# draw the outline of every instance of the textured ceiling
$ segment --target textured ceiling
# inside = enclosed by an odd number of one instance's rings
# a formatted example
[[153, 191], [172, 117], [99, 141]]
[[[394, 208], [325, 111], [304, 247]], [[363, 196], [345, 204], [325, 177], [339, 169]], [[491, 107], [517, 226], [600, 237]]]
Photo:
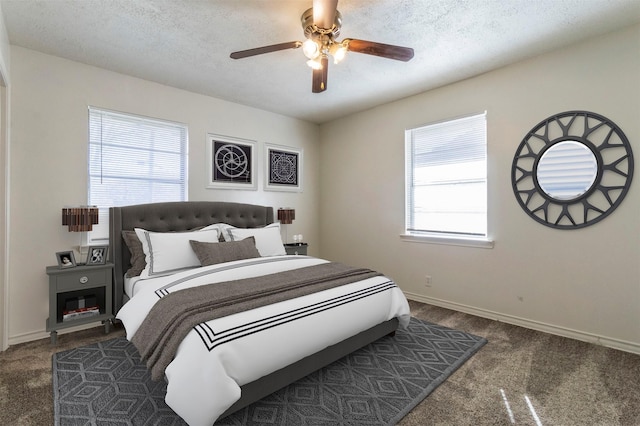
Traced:
[[344, 20], [339, 40], [348, 37], [413, 47], [416, 57], [407, 63], [351, 52], [339, 65], [329, 64], [328, 91], [318, 94], [311, 93], [311, 71], [301, 50], [288, 50], [237, 60], [229, 59], [230, 52], [289, 41], [304, 40], [299, 16], [311, 6], [312, 0], [54, 0], [0, 0], [11, 44], [187, 90], [319, 123], [466, 78], [597, 35], [640, 22], [640, 0], [339, 0], [338, 7]]

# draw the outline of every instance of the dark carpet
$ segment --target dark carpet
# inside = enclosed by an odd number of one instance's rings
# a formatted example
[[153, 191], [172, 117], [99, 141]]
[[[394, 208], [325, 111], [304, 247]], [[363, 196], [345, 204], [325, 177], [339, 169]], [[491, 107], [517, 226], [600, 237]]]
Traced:
[[[486, 343], [486, 339], [459, 331], [413, 318], [407, 330], [399, 330], [394, 337], [385, 337], [245, 408], [219, 421], [215, 425], [392, 425], [401, 419]], [[53, 369], [54, 418], [57, 425], [184, 425], [183, 421], [164, 403], [165, 382], [153, 382], [133, 346], [125, 338], [121, 337], [53, 354]]]

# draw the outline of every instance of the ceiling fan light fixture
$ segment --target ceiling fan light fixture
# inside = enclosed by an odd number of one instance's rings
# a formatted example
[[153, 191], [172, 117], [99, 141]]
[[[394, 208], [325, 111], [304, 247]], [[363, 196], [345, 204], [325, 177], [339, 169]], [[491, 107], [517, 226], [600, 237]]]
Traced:
[[319, 57], [316, 57], [316, 58], [308, 60], [306, 63], [309, 67], [315, 70], [318, 70], [323, 68], [322, 64]]
[[327, 77], [329, 65], [329, 56], [332, 56], [334, 63], [337, 64], [343, 60], [347, 51], [407, 62], [413, 58], [414, 52], [412, 48], [357, 39], [344, 38], [341, 42], [337, 41], [342, 25], [342, 18], [340, 13], [337, 9], [338, 0], [313, 0], [313, 6], [303, 12], [300, 20], [306, 40], [287, 42], [234, 52], [229, 55], [233, 59], [239, 59], [289, 49], [302, 48], [304, 54], [308, 60], [307, 65], [313, 69], [312, 76], [312, 93], [320, 93], [327, 90]]
[[346, 47], [348, 46], [343, 43], [333, 43], [330, 48], [330, 52], [334, 60], [334, 64], [337, 64], [343, 60], [346, 55], [348, 48]]
[[311, 39], [307, 39], [302, 43], [302, 47], [304, 55], [311, 60], [315, 59], [316, 58], [320, 55], [320, 48], [317, 42]]

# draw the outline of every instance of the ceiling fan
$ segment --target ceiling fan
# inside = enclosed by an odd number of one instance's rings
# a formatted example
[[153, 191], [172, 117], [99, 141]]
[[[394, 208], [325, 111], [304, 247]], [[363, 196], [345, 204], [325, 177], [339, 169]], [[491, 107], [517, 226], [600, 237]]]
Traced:
[[312, 93], [319, 93], [327, 90], [328, 57], [332, 56], [336, 64], [342, 60], [348, 51], [350, 51], [403, 61], [408, 61], [413, 58], [414, 52], [412, 48], [392, 45], [363, 40], [346, 38], [341, 41], [337, 40], [342, 24], [342, 17], [337, 8], [338, 0], [313, 0], [313, 7], [305, 11], [300, 18], [306, 39], [304, 42], [296, 41], [282, 43], [234, 52], [229, 55], [233, 59], [239, 59], [282, 50], [302, 48], [305, 55], [308, 59], [307, 63], [312, 69]]

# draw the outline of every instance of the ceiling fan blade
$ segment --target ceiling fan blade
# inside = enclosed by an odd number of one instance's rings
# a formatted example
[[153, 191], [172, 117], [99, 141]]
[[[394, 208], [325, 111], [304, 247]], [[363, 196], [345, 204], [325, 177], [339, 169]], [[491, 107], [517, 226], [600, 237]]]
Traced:
[[337, 8], [338, 0], [313, 0], [313, 23], [319, 28], [330, 30], [334, 24]]
[[414, 50], [411, 48], [374, 42], [355, 39], [344, 39], [348, 44], [348, 50], [360, 53], [366, 54], [403, 61], [408, 61], [414, 57]]
[[253, 56], [268, 53], [274, 52], [282, 50], [299, 48], [303, 44], [299, 41], [295, 41], [291, 42], [288, 42], [266, 46], [230, 53], [230, 57], [233, 59], [239, 59]]
[[312, 82], [312, 93], [321, 93], [327, 89], [328, 65], [328, 59], [326, 55], [321, 58], [322, 69], [313, 69]]

